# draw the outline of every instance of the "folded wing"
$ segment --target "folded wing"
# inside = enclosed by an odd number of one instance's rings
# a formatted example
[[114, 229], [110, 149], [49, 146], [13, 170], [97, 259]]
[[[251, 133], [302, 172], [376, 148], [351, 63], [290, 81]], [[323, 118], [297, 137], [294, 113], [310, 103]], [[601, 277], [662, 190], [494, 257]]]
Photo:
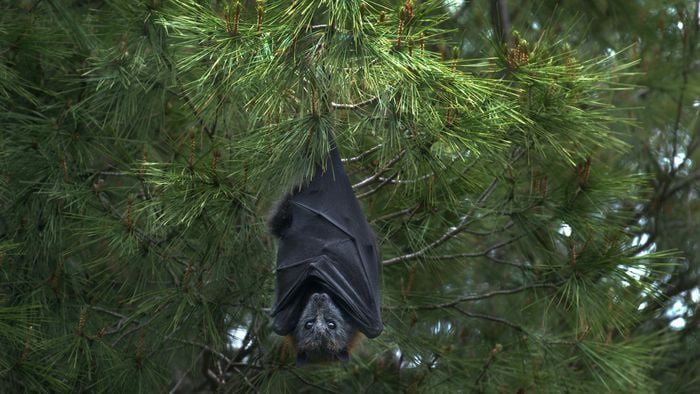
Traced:
[[309, 287], [319, 287], [330, 294], [339, 305], [355, 322], [360, 330], [370, 338], [378, 336], [382, 330], [379, 294], [379, 258], [374, 234], [366, 220], [345, 173], [336, 147], [333, 141], [325, 172], [319, 167], [310, 183], [299, 192], [289, 197], [289, 213], [291, 221], [280, 237], [277, 264], [277, 287], [276, 300], [272, 310], [274, 332], [285, 336], [294, 329]]

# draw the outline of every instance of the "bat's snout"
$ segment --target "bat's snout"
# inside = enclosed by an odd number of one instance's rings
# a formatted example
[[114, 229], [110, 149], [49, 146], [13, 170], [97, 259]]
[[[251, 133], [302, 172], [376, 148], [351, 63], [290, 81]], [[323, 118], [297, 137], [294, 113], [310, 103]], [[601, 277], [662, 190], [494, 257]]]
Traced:
[[325, 293], [313, 293], [311, 297], [311, 301], [318, 305], [323, 304], [329, 302], [329, 296]]

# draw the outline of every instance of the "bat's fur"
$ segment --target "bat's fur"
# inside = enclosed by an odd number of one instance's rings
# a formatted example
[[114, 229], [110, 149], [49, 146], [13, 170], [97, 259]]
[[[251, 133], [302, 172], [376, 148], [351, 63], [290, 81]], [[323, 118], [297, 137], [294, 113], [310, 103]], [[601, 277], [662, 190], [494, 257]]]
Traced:
[[[290, 338], [297, 352], [297, 365], [304, 364], [308, 362], [314, 362], [340, 360], [345, 362], [348, 358], [348, 354], [358, 337], [358, 331], [349, 318], [327, 293], [310, 283], [307, 287], [307, 300], [292, 334]], [[268, 222], [268, 226], [271, 234], [281, 239], [293, 220], [288, 197], [281, 202]]]
[[282, 238], [285, 231], [291, 224], [292, 220], [292, 216], [290, 207], [289, 196], [287, 196], [283, 201], [279, 203], [273, 214], [268, 221], [268, 227], [271, 234], [277, 238]]
[[349, 347], [357, 331], [343, 311], [336, 305], [327, 293], [313, 293], [307, 302], [292, 335], [293, 341], [297, 350], [297, 363], [302, 364], [309, 361], [323, 361], [336, 359], [347, 362]]

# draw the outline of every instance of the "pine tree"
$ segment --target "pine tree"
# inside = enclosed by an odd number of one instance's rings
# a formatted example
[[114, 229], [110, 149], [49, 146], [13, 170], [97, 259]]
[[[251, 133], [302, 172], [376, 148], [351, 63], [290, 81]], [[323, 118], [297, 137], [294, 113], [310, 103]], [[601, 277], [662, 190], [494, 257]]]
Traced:
[[[580, 1], [508, 2], [493, 0], [489, 2], [455, 2], [450, 19], [464, 57], [475, 57], [483, 47], [483, 37], [464, 33], [476, 30], [490, 31], [504, 25], [518, 29], [526, 38], [536, 41], [544, 32], [565, 39], [583, 58], [616, 52], [616, 58], [639, 62], [634, 68], [638, 72], [627, 81], [635, 83], [633, 89], [617, 91], [612, 102], [621, 107], [628, 107], [627, 113], [635, 122], [612, 127], [632, 148], [623, 154], [609, 155], [607, 160], [630, 169], [648, 174], [649, 191], [636, 203], [637, 225], [627, 229], [634, 237], [640, 252], [675, 249], [679, 251], [679, 264], [667, 267], [665, 276], [655, 283], [657, 299], [639, 304], [647, 313], [636, 332], [642, 333], [668, 326], [675, 334], [666, 360], [655, 365], [653, 375], [660, 380], [664, 392], [695, 392], [700, 381], [698, 335], [700, 316], [697, 312], [700, 301], [700, 278], [697, 229], [698, 225], [697, 211], [700, 174], [697, 164], [700, 158], [698, 124], [700, 88], [697, 57], [700, 45], [700, 4], [696, 1]], [[485, 19], [487, 14], [507, 17]]]
[[[630, 64], [613, 57], [585, 58], [551, 34], [532, 42], [517, 34], [482, 49], [490, 58], [465, 60], [452, 44], [443, 2], [297, 1], [40, 1], [2, 2], [0, 33], [0, 186], [0, 386], [4, 391], [59, 392], [261, 392], [326, 391], [413, 392], [508, 391], [537, 392], [654, 391], [652, 370], [668, 341], [663, 329], [638, 330], [649, 313], [638, 306], [657, 298], [657, 283], [673, 260], [663, 253], [639, 255], [632, 232], [645, 178], [608, 160], [626, 149], [624, 142], [610, 130], [626, 122], [611, 104], [611, 93], [623, 88]], [[385, 332], [377, 339], [363, 341], [348, 363], [296, 368], [283, 340], [271, 333], [269, 311], [274, 290], [274, 243], [264, 228], [265, 215], [282, 195], [307, 178], [329, 151], [328, 130], [333, 132], [361, 203], [378, 236], [383, 258], [382, 297]]]

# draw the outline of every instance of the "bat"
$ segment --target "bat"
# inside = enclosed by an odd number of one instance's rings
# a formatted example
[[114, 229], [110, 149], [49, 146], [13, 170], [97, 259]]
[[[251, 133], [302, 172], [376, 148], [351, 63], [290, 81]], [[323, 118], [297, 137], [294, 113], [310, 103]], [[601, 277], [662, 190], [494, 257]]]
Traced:
[[345, 172], [333, 136], [329, 133], [331, 149], [325, 167], [318, 165], [310, 182], [286, 197], [278, 207], [268, 223], [271, 232], [278, 240], [275, 301], [271, 311], [274, 332], [282, 336], [291, 335], [297, 349], [297, 362], [334, 358], [347, 361], [347, 352], [355, 333], [359, 331], [369, 338], [377, 337], [384, 330], [381, 317], [379, 285], [380, 263], [376, 238], [364, 215]]

